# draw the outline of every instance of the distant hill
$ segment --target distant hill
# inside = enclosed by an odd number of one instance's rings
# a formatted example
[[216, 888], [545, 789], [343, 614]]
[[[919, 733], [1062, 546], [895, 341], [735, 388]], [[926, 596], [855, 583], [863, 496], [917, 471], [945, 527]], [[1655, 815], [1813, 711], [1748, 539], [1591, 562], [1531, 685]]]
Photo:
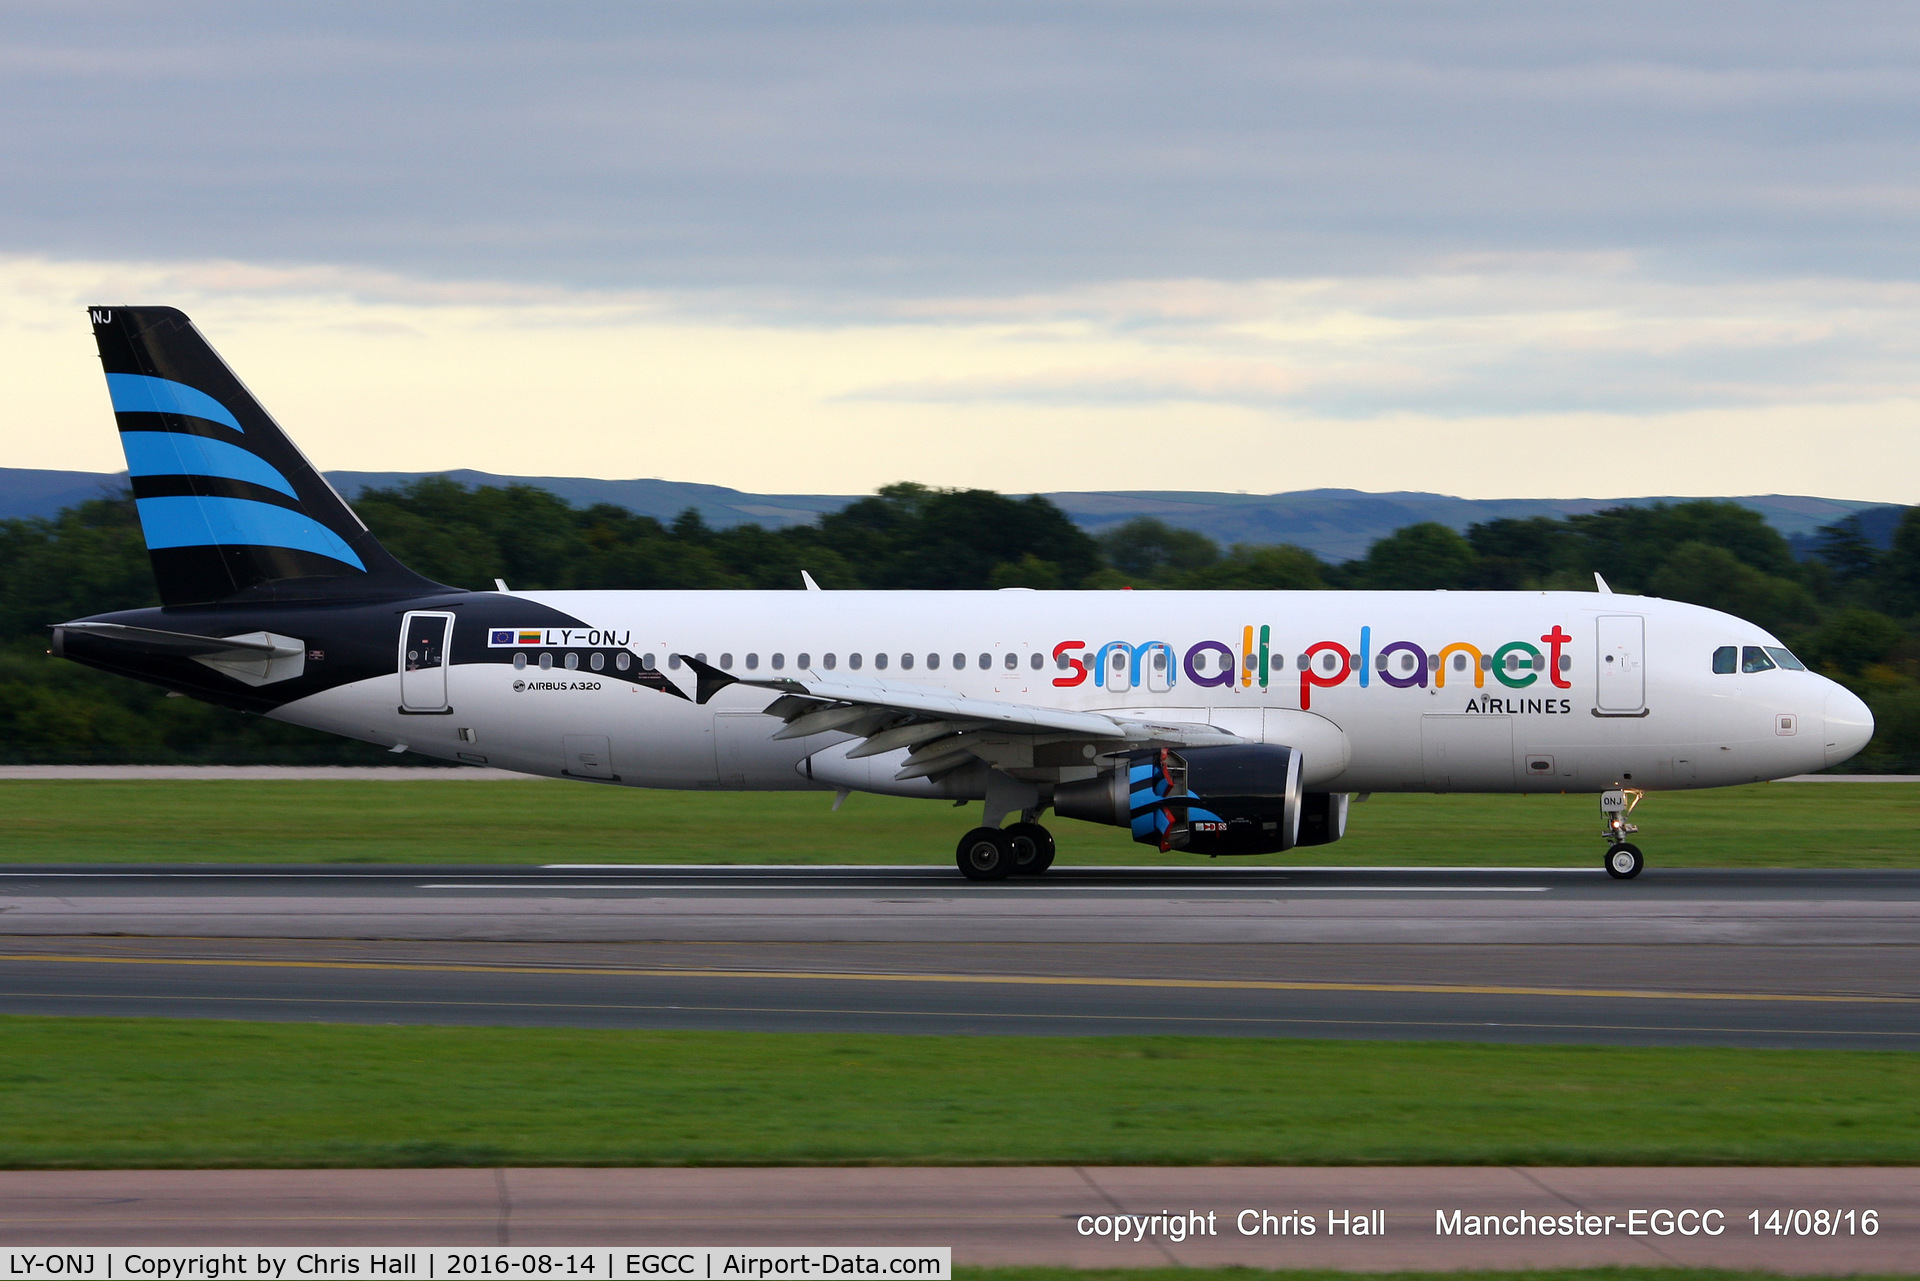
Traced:
[[[1143, 514], [1205, 534], [1219, 543], [1294, 543], [1335, 562], [1361, 557], [1373, 541], [1409, 524], [1431, 520], [1458, 530], [1496, 518], [1559, 517], [1617, 506], [1684, 501], [1680, 498], [1471, 500], [1419, 492], [1371, 493], [1337, 488], [1268, 495], [1170, 491], [1057, 492], [1045, 495], [1094, 534]], [[608, 503], [667, 521], [691, 506], [715, 528], [754, 522], [772, 527], [808, 522], [853, 500], [856, 495], [771, 495], [747, 493], [719, 486], [648, 479], [623, 480], [504, 476], [464, 469], [441, 473], [331, 472], [328, 479], [349, 499], [368, 488], [391, 487], [437, 473], [469, 486], [523, 484], [540, 487], [576, 504]], [[1787, 494], [1733, 498], [1760, 513], [1805, 555], [1818, 528], [1858, 512], [1868, 537], [1885, 547], [1901, 507]], [[125, 475], [0, 468], [0, 518], [52, 515], [65, 506], [123, 487]]]

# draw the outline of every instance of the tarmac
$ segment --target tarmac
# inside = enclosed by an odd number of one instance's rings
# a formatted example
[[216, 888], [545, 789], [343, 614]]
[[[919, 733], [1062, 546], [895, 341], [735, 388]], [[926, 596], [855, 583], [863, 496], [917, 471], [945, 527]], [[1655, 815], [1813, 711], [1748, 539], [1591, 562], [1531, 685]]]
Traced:
[[0, 1012], [505, 1025], [1064, 1035], [1138, 1033], [1905, 1049], [1920, 1046], [1920, 871], [1651, 871], [1628, 883], [1594, 872], [1529, 869], [1057, 868], [1042, 878], [982, 886], [930, 867], [187, 867], [10, 868], [0, 877]]
[[[1222, 1266], [1424, 1271], [1612, 1266], [1738, 1267], [1783, 1273], [1920, 1272], [1920, 1170], [1912, 1168], [1266, 1168], [986, 1167], [982, 1168], [559, 1169], [0, 1172], [0, 1241], [8, 1246], [89, 1245], [778, 1245], [951, 1245], [955, 1265], [1055, 1265], [1079, 1267]], [[1181, 1215], [1179, 1241], [1163, 1217]], [[1134, 1216], [1115, 1240], [1115, 1217]]]

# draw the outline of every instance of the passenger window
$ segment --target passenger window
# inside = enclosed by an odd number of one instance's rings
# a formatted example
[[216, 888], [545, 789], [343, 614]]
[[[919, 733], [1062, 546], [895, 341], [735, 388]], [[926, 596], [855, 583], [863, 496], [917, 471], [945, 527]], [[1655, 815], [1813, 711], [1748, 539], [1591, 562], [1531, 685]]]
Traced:
[[579, 655], [574, 652], [569, 652], [565, 658], [564, 666], [568, 670], [577, 670], [579, 665]]
[[986, 653], [981, 653], [978, 657], [978, 665], [980, 669], [987, 670], [991, 668], [992, 664], [991, 655]]
[[1560, 671], [1565, 672], [1570, 670], [1572, 666], [1572, 656], [1564, 653], [1559, 657], [1559, 667]]
[[1043, 666], [1044, 662], [1044, 658], [1042, 654], [1036, 651], [1030, 655], [1029, 665], [1032, 670], [1039, 671]]
[[1808, 670], [1803, 662], [1784, 647], [1768, 646], [1764, 649], [1777, 663], [1782, 669], [1794, 671], [1803, 671]]
[[669, 670], [679, 670], [682, 665], [680, 654], [670, 654], [668, 660]]
[[1463, 652], [1456, 652], [1452, 658], [1452, 669], [1457, 672], [1462, 672], [1466, 670], [1468, 662], [1468, 655]]
[[655, 670], [655, 659], [653, 654], [648, 653], [641, 656], [641, 668], [645, 671], [651, 671]]
[[937, 670], [940, 666], [940, 655], [937, 653], [929, 653], [926, 660], [926, 664], [929, 670]]
[[693, 656], [698, 662], [705, 663], [708, 661], [707, 654], [703, 652], [698, 652]]
[[755, 653], [748, 653], [745, 657], [745, 667], [749, 670], [757, 670], [759, 663], [759, 656]]
[[516, 670], [524, 670], [528, 664], [528, 656], [523, 652], [514, 654], [512, 662], [513, 666]]
[[804, 652], [797, 655], [796, 660], [796, 667], [803, 670], [810, 669], [812, 665], [810, 655]]
[[773, 670], [784, 670], [785, 658], [783, 653], [776, 652], [771, 657], [770, 664]]
[[858, 653], [854, 653], [849, 656], [848, 662], [850, 669], [859, 670], [862, 665], [862, 655]]
[[597, 672], [603, 670], [605, 663], [605, 657], [603, 653], [599, 652], [595, 652], [590, 656], [589, 665], [592, 670]]
[[1069, 655], [1063, 651], [1056, 657], [1056, 665], [1057, 669], [1063, 671], [1068, 670], [1069, 666]]
[[1776, 666], [1761, 646], [1745, 646], [1742, 655], [1742, 672], [1753, 673], [1772, 669]]
[[886, 653], [882, 652], [875, 655], [874, 663], [877, 670], [885, 670], [888, 665], [888, 660], [889, 656]]
[[616, 657], [616, 666], [617, 670], [624, 672], [630, 669], [632, 662], [632, 655], [626, 651], [621, 651]]
[[1155, 650], [1152, 662], [1153, 670], [1157, 673], [1164, 673], [1167, 668], [1167, 653], [1162, 650]]
[[1005, 655], [1004, 662], [1004, 667], [1010, 671], [1017, 669], [1018, 663], [1018, 656], [1014, 653], [1010, 652]]
[[1733, 674], [1737, 671], [1738, 653], [1737, 647], [1729, 645], [1716, 648], [1712, 656], [1712, 670], [1714, 674]]
[[911, 670], [914, 665], [914, 655], [910, 653], [902, 653], [900, 660], [900, 664], [903, 670]]
[[539, 660], [539, 667], [543, 670], [551, 670], [553, 663], [553, 657], [551, 653], [541, 653]]
[[719, 666], [724, 669], [730, 669], [733, 664], [733, 655], [730, 653], [721, 653]]
[[831, 671], [835, 669], [837, 661], [835, 654], [828, 653], [823, 656], [822, 662], [825, 669]]

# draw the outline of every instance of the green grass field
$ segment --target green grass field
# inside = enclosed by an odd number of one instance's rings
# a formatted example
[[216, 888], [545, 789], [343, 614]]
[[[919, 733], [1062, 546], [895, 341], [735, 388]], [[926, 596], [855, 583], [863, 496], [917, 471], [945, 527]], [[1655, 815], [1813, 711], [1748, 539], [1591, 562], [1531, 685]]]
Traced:
[[[0, 862], [364, 862], [449, 863], [654, 862], [947, 864], [958, 836], [978, 820], [979, 808], [865, 795], [852, 796], [837, 814], [825, 793], [673, 793], [554, 782], [0, 781]], [[1646, 827], [1640, 841], [1653, 867], [1920, 867], [1920, 784], [1781, 784], [1651, 795], [1634, 817]], [[1445, 796], [1384, 794], [1353, 806], [1348, 839], [1333, 845], [1246, 860], [1236, 864], [1597, 866], [1603, 848], [1593, 796]], [[1198, 865], [1193, 856], [1163, 856], [1112, 828], [1056, 818], [1061, 864], [1116, 863]]]
[[1906, 1053], [1504, 1046], [1203, 1038], [1008, 1038], [295, 1025], [178, 1020], [0, 1017], [0, 1167], [1095, 1163], [1100, 1164], [1902, 1164], [1920, 1161], [1920, 1058]]

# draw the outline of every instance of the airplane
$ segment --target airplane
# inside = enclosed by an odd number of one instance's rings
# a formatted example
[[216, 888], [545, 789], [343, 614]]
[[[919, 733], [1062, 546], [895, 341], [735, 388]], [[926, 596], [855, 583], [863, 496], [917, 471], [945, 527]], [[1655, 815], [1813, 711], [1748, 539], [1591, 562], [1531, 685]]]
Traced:
[[473, 591], [431, 582], [392, 557], [178, 309], [106, 306], [88, 309], [162, 606], [94, 615], [52, 627], [53, 654], [221, 705], [440, 760], [610, 785], [695, 790], [807, 790], [876, 793], [982, 805], [981, 822], [957, 842], [956, 868], [977, 882], [1044, 873], [1056, 854], [1044, 812], [1119, 827], [1155, 849], [1211, 856], [1277, 853], [1340, 840], [1353, 798], [1379, 792], [1600, 793], [1608, 874], [1631, 880], [1645, 865], [1628, 816], [1644, 793], [1749, 783], [1823, 769], [1855, 755], [1874, 732], [1869, 708], [1846, 688], [1812, 671], [1764, 629], [1723, 612], [1648, 596], [1572, 591], [821, 591], [635, 591]]

